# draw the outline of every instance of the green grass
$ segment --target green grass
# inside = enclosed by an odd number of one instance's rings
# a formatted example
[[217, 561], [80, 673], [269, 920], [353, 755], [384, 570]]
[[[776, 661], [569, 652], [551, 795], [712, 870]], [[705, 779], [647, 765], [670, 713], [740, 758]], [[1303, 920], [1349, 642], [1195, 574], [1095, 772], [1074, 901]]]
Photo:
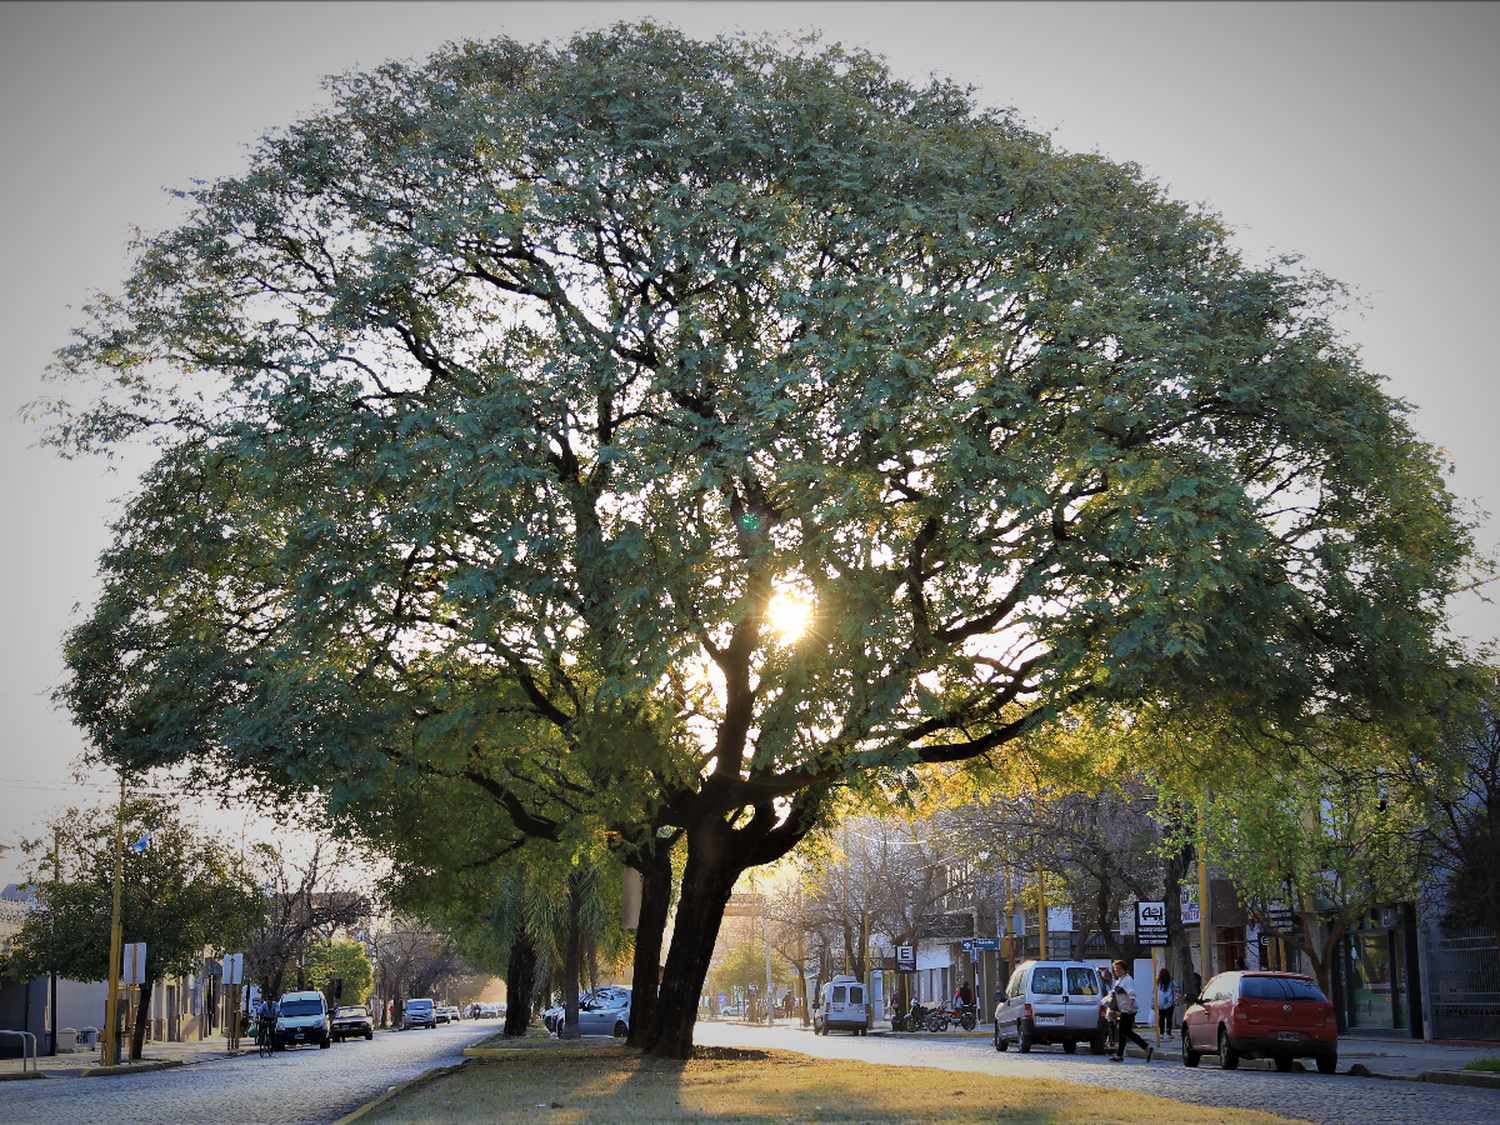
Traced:
[[648, 1059], [628, 1048], [605, 1043], [528, 1038], [409, 1088], [360, 1119], [359, 1125], [638, 1125], [708, 1122], [719, 1125], [931, 1125], [1128, 1125], [1284, 1125], [1286, 1119], [1256, 1111], [1194, 1106], [1135, 1092], [1052, 1081], [810, 1058], [789, 1052], [703, 1047], [692, 1061]]
[[1500, 1072], [1500, 1057], [1492, 1052], [1488, 1052], [1466, 1063], [1464, 1070], [1495, 1072]]

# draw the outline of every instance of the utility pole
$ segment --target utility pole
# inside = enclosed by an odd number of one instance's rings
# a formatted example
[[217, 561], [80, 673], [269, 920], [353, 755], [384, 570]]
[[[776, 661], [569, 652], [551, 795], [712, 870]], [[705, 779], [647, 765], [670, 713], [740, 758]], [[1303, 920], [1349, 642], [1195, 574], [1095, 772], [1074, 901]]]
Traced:
[[121, 892], [123, 873], [123, 809], [125, 797], [125, 774], [120, 772], [120, 801], [117, 819], [116, 848], [109, 961], [107, 969], [106, 1013], [101, 1063], [114, 1066], [119, 1060], [118, 1052], [119, 1046], [117, 1030], [118, 1008], [117, 981], [122, 959], [121, 904]]
[[1200, 905], [1200, 951], [1202, 964], [1201, 975], [1205, 984], [1213, 974], [1212, 963], [1212, 950], [1210, 942], [1211, 929], [1210, 912], [1211, 908], [1210, 895], [1210, 883], [1208, 870], [1205, 820], [1200, 807], [1198, 814], [1200, 837], [1198, 852], [1199, 891]]
[[[55, 966], [50, 974], [49, 990], [50, 994], [49, 1011], [50, 1037], [48, 1055], [54, 1057], [57, 1053], [58, 1014], [58, 975]], [[54, 895], [61, 886], [60, 865], [60, 836], [58, 828], [54, 828]], [[52, 912], [53, 945], [56, 949], [56, 909], [55, 900]]]
[[1034, 844], [1034, 851], [1037, 879], [1037, 888], [1039, 923], [1039, 959], [1044, 960], [1048, 959], [1047, 936], [1047, 909], [1043, 879], [1044, 875], [1039, 848]]

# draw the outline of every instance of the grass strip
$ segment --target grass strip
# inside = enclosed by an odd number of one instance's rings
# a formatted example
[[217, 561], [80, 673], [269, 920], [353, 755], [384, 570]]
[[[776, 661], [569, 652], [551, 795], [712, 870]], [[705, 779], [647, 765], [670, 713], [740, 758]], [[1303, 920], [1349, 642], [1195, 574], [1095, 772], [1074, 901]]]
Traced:
[[577, 1123], [644, 1125], [693, 1121], [727, 1125], [798, 1125], [823, 1122], [850, 1125], [1161, 1125], [1283, 1125], [1288, 1120], [1258, 1111], [1192, 1105], [1126, 1090], [1034, 1079], [811, 1058], [790, 1052], [729, 1048], [699, 1048], [696, 1058], [687, 1062], [649, 1058], [622, 1046], [523, 1039], [513, 1050], [488, 1052], [451, 1074], [400, 1094], [361, 1119], [361, 1125], [573, 1125]]

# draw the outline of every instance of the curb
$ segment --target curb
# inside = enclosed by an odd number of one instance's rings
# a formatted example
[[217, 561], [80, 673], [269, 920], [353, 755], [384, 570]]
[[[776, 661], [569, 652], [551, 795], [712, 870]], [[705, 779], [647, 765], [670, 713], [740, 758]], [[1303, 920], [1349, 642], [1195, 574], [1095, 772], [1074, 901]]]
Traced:
[[406, 1092], [419, 1086], [456, 1072], [466, 1064], [462, 1062], [457, 1064], [435, 1068], [424, 1072], [390, 1089], [375, 1099], [357, 1108], [350, 1113], [334, 1121], [331, 1125], [349, 1125], [362, 1119], [387, 1102]]
[[0, 1081], [42, 1079], [51, 1077], [49, 1074], [38, 1071], [24, 1071], [20, 1072], [12, 1072], [0, 1073]]
[[163, 1070], [183, 1066], [183, 1060], [169, 1060], [143, 1061], [139, 1063], [97, 1067], [84, 1070], [80, 1077], [86, 1078], [95, 1077], [103, 1077]]
[[1476, 1071], [1435, 1071], [1425, 1071], [1414, 1080], [1440, 1084], [1500, 1089], [1500, 1073]]

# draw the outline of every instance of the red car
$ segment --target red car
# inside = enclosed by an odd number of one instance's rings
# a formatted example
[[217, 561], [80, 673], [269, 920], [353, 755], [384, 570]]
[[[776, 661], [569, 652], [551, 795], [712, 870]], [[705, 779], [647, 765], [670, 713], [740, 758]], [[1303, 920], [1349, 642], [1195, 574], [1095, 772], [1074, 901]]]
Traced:
[[1272, 1058], [1278, 1071], [1290, 1071], [1296, 1058], [1315, 1058], [1319, 1073], [1332, 1074], [1337, 1069], [1338, 1033], [1334, 1008], [1314, 981], [1307, 976], [1281, 972], [1231, 971], [1214, 976], [1203, 989], [1200, 999], [1188, 1008], [1182, 1020], [1182, 1060], [1186, 1067], [1196, 1067], [1203, 1053], [1218, 1053], [1222, 1069], [1235, 1069], [1242, 1058]]

